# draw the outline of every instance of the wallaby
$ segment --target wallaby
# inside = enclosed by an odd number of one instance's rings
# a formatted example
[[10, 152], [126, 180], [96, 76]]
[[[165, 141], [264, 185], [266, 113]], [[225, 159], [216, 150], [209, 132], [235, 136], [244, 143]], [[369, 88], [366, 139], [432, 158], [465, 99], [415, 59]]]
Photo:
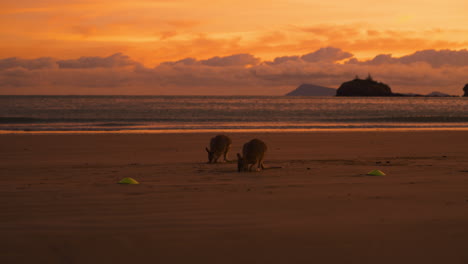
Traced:
[[257, 170], [264, 169], [263, 161], [265, 153], [267, 149], [266, 144], [262, 141], [258, 139], [252, 139], [252, 140], [244, 144], [242, 154], [243, 152], [243, 157], [237, 152], [238, 162], [238, 172], [245, 171], [251, 171], [254, 165], [257, 164]]
[[211, 137], [210, 145], [210, 149], [206, 148], [206, 150], [208, 153], [208, 163], [217, 163], [217, 162], [221, 155], [223, 155], [224, 161], [228, 161], [227, 157], [227, 153], [228, 153], [231, 147], [232, 142], [230, 138], [224, 135], [218, 135], [212, 138]]

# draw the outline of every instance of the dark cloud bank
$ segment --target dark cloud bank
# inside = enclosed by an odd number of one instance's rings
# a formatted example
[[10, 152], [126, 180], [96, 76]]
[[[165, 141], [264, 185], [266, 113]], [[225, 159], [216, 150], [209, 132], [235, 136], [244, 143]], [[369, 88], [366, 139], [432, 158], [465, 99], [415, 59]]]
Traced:
[[255, 94], [272, 95], [281, 95], [293, 89], [301, 83], [309, 83], [336, 88], [343, 82], [351, 79], [358, 75], [364, 77], [369, 73], [376, 79], [390, 85], [395, 92], [429, 93], [435, 90], [456, 95], [462, 94], [462, 88], [468, 81], [468, 50], [425, 50], [401, 57], [394, 57], [389, 54], [380, 54], [370, 60], [358, 61], [352, 54], [333, 47], [327, 47], [304, 55], [278, 57], [271, 61], [263, 61], [250, 54], [239, 54], [202, 60], [187, 58], [177, 61], [164, 62], [153, 68], [149, 68], [120, 53], [105, 57], [82, 57], [78, 59], [62, 60], [51, 58], [43, 58], [31, 59], [13, 58], [0, 59], [0, 94], [184, 94], [191, 95], [202, 94], [225, 95]]

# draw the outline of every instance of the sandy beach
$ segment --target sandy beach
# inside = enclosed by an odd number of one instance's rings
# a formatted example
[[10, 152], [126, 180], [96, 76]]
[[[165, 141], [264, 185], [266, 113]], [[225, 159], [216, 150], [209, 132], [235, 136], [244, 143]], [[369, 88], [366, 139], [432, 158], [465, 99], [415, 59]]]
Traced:
[[[233, 144], [229, 157], [233, 160], [245, 142], [256, 137], [265, 141], [269, 147], [265, 160], [265, 166], [280, 166], [284, 168], [239, 174], [234, 163], [208, 164], [205, 149], [214, 133], [172, 134], [58, 134], [33, 135], [21, 134], [0, 135], [0, 171], [2, 182], [0, 186], [0, 263], [468, 263], [468, 131], [369, 132], [251, 133], [231, 133]], [[129, 176], [139, 181], [141, 185], [118, 185], [118, 180]], [[387, 176], [366, 176], [367, 171], [381, 169]]]

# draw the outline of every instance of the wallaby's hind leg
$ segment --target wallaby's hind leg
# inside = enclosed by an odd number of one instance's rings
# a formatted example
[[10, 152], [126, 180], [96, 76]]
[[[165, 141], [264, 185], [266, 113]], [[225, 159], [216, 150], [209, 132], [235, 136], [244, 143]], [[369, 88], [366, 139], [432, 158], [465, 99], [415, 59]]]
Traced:
[[263, 160], [259, 160], [257, 164], [257, 170], [259, 171], [264, 169]]
[[261, 168], [263, 171], [264, 167], [263, 161], [264, 159], [264, 155], [261, 155], [261, 159], [260, 157], [258, 165], [259, 169]]
[[260, 171], [261, 169], [260, 170], [261, 166], [261, 160], [259, 160], [252, 164], [252, 168], [254, 165], [256, 167], [255, 171]]

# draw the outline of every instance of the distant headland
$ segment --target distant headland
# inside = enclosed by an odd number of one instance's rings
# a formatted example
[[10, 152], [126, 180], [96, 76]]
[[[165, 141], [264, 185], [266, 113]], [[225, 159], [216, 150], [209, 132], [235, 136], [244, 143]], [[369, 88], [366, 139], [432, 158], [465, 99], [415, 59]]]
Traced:
[[336, 89], [310, 84], [302, 84], [294, 90], [286, 94], [286, 96], [332, 96], [336, 95]]
[[[294, 90], [286, 94], [286, 96], [353, 96], [366, 97], [370, 96], [381, 97], [385, 96], [404, 97], [459, 97], [435, 91], [425, 95], [410, 93], [396, 93], [392, 92], [391, 87], [384, 83], [376, 81], [370, 75], [365, 79], [361, 79], [357, 76], [353, 80], [342, 83], [338, 89], [330, 88], [312, 84], [302, 84]], [[464, 88], [464, 96], [468, 96], [468, 84], [466, 84]]]

